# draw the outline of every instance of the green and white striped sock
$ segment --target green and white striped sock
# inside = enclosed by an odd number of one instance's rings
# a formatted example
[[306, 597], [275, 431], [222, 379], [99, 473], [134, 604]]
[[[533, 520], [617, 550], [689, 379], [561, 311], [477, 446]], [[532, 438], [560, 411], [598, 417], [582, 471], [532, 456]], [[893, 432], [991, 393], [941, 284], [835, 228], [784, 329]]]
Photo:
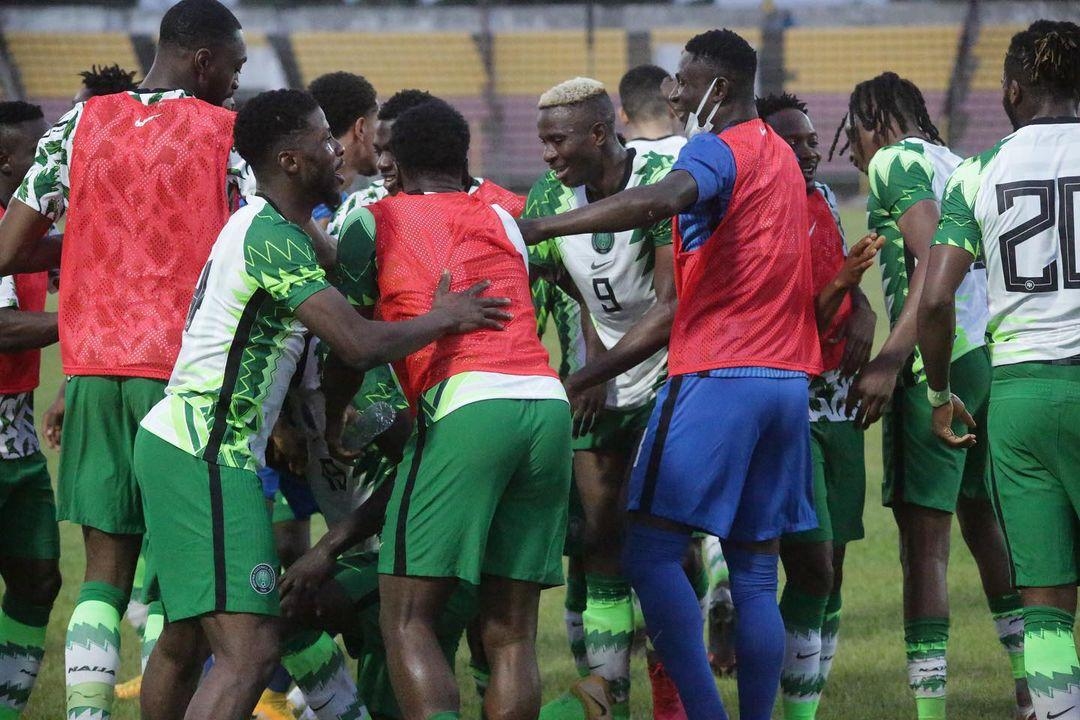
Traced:
[[634, 625], [634, 615], [629, 582], [621, 578], [588, 573], [586, 580], [587, 586], [587, 606], [583, 614], [586, 648], [590, 671], [602, 677], [608, 681], [613, 701], [612, 714], [615, 720], [623, 720], [629, 717], [630, 671], [630, 656]]
[[122, 590], [105, 582], [84, 582], [80, 589], [79, 596], [67, 629], [65, 656], [67, 701], [67, 720], [106, 720], [110, 718], [120, 657], [120, 620], [128, 599]]
[[947, 667], [946, 656], [949, 628], [949, 618], [920, 618], [905, 622], [905, 637], [909, 686], [915, 696], [918, 720], [945, 720]]
[[33, 605], [19, 600], [8, 593], [4, 595], [0, 617], [0, 720], [17, 720], [25, 707], [32, 691], [44, 653], [46, 630], [51, 607]]
[[368, 720], [370, 716], [365, 706], [359, 698], [355, 682], [349, 672], [341, 649], [329, 635], [323, 632], [309, 631], [296, 636], [285, 645], [281, 662], [303, 693], [309, 705], [319, 720]]
[[1080, 718], [1080, 668], [1073, 633], [1074, 616], [1065, 611], [1049, 606], [1023, 607], [1025, 665], [1028, 684], [1037, 717], [1073, 720]]

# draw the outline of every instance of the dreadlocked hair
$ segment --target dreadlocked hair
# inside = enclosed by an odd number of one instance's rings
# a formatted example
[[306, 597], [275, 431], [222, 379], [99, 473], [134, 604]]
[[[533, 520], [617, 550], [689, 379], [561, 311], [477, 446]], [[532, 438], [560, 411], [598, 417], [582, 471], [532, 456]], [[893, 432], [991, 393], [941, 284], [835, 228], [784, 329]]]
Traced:
[[[892, 124], [904, 135], [911, 129], [919, 132], [932, 142], [941, 145], [945, 144], [934, 124], [930, 119], [922, 93], [915, 84], [893, 72], [885, 72], [870, 80], [858, 83], [850, 96], [848, 111], [843, 117], [835, 133], [829, 154], [830, 161], [834, 155], [841, 135], [847, 126], [858, 122], [866, 130], [883, 132]], [[845, 142], [838, 154], [842, 155], [849, 147], [850, 142]]]
[[95, 96], [135, 90], [138, 85], [133, 81], [137, 71], [126, 71], [117, 64], [109, 66], [102, 66], [92, 65], [90, 70], [81, 72], [82, 84]]
[[1080, 99], [1080, 25], [1067, 21], [1038, 20], [1012, 37], [1004, 62], [1006, 76], [1017, 81], [1026, 87], [1042, 91], [1056, 98]]
[[756, 99], [756, 105], [759, 116], [763, 119], [781, 110], [790, 109], [797, 110], [807, 115], [807, 106], [802, 100], [792, 93], [784, 92], [779, 94], [771, 94], [765, 97], [760, 97]]

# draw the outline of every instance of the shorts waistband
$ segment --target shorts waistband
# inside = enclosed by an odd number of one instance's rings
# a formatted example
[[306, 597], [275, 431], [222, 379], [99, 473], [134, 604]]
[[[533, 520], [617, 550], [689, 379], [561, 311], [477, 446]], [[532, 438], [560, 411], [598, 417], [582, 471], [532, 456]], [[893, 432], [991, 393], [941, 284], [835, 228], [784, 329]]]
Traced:
[[762, 367], [732, 367], [707, 370], [693, 373], [689, 375], [704, 378], [759, 378], [782, 379], [807, 379], [808, 375], [804, 372], [782, 369]]

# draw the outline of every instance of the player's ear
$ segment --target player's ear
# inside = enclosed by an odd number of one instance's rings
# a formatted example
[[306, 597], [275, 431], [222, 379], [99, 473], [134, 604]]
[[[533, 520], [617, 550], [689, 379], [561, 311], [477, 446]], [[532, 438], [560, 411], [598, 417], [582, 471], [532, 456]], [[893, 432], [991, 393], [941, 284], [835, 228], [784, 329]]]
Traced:
[[618, 110], [618, 119], [623, 125], [627, 125], [629, 123], [629, 119], [623, 107], [621, 105]]
[[373, 129], [367, 122], [368, 118], [362, 115], [355, 120], [351, 128], [351, 131], [358, 140], [362, 139], [372, 133]]
[[279, 152], [277, 156], [277, 161], [280, 168], [288, 175], [293, 175], [299, 172], [299, 155], [294, 149], [286, 149]]
[[712, 90], [712, 97], [718, 105], [724, 103], [732, 91], [732, 84], [730, 80], [723, 76], [717, 76], [715, 84]]
[[209, 73], [213, 60], [213, 52], [208, 48], [201, 48], [196, 50], [193, 56], [193, 61], [196, 77], [202, 77]]
[[1023, 90], [1019, 82], [1014, 79], [1006, 79], [1005, 84], [1005, 96], [1009, 106], [1016, 107], [1023, 101]]
[[600, 121], [594, 123], [590, 131], [590, 134], [596, 146], [601, 146], [606, 142], [608, 135], [608, 128], [604, 122]]

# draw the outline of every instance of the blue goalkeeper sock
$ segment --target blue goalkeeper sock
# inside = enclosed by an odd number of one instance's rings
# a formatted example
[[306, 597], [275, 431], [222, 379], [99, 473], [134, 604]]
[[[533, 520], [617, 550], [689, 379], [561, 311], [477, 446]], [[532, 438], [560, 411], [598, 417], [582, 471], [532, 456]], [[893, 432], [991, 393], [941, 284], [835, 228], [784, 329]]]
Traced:
[[[708, 661], [703, 641], [703, 622], [700, 608], [693, 589], [682, 567], [682, 560], [690, 539], [689, 535], [634, 523], [629, 530], [624, 552], [624, 570], [638, 595], [652, 642], [662, 659], [666, 670], [676, 684], [689, 720], [728, 720], [723, 706]], [[783, 640], [783, 629], [781, 624], [781, 644]], [[740, 676], [742, 671], [740, 656]]]
[[769, 554], [755, 553], [728, 545], [723, 548], [730, 572], [731, 593], [738, 619], [736, 626], [736, 655], [738, 659], [737, 681], [740, 711], [740, 720], [770, 720], [779, 685], [785, 650], [785, 629], [777, 602], [778, 556]]

